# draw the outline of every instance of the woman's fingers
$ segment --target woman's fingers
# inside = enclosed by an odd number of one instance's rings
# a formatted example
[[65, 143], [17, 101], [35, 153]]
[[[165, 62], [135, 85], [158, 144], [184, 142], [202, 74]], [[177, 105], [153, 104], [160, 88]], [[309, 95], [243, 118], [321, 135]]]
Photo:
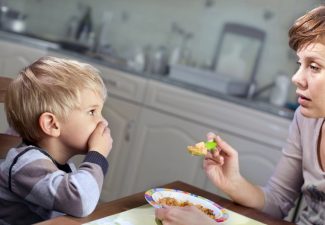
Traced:
[[219, 135], [218, 137], [217, 135], [216, 140], [218, 144], [218, 148], [219, 146], [221, 150], [221, 155], [226, 154], [224, 155], [230, 156], [230, 157], [235, 155], [236, 153], [236, 151], [226, 142], [221, 139]]
[[155, 214], [156, 218], [161, 219], [159, 220], [163, 220], [164, 217], [165, 219], [166, 209], [162, 208], [157, 208], [159, 209], [155, 209]]
[[204, 160], [205, 165], [207, 166], [211, 165], [215, 165], [217, 164], [221, 166], [224, 164], [224, 157], [220, 155], [219, 155], [215, 157], [212, 157], [206, 156]]

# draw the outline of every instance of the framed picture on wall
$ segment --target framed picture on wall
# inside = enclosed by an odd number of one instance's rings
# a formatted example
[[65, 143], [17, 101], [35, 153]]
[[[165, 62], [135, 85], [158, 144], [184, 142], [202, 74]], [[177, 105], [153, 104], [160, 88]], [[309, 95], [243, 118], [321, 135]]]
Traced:
[[264, 43], [265, 37], [265, 32], [259, 29], [245, 25], [234, 23], [226, 23], [223, 28], [216, 50], [213, 60], [212, 65], [212, 69], [216, 74], [229, 77], [239, 81], [247, 81], [251, 82], [254, 81], [260, 57]]

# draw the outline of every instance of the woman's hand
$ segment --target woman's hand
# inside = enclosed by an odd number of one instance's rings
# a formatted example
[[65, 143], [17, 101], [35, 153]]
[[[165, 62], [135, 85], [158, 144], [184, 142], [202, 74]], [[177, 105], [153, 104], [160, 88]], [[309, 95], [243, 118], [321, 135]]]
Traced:
[[215, 151], [211, 152], [209, 151], [204, 160], [203, 166], [206, 173], [210, 180], [219, 188], [223, 191], [228, 194], [235, 188], [237, 183], [241, 180], [241, 177], [239, 169], [238, 154], [236, 150], [229, 145], [218, 136], [213, 133], [207, 133], [207, 139], [216, 141], [218, 145]]
[[217, 225], [217, 224], [214, 220], [209, 217], [196, 207], [194, 206], [189, 206], [185, 207], [169, 207], [156, 209], [155, 212], [156, 217], [161, 220], [163, 225], [196, 225], [200, 224], [209, 225]]

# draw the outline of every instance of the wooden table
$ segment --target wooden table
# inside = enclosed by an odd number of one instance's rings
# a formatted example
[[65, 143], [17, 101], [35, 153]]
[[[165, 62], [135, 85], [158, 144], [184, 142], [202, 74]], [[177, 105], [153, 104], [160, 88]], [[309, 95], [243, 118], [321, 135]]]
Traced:
[[[116, 200], [106, 203], [100, 203], [92, 214], [86, 217], [82, 218], [77, 218], [69, 216], [65, 216], [59, 217], [39, 223], [37, 225], [50, 225], [65, 224], [78, 225], [111, 215], [137, 207], [147, 204], [147, 203], [144, 197], [144, 191], [133, 195]], [[278, 225], [293, 225], [294, 223], [272, 218], [272, 217], [259, 211], [249, 208], [241, 206], [221, 197], [198, 188], [180, 181], [176, 181], [159, 187], [178, 189], [202, 196], [215, 202], [225, 208], [267, 224]]]

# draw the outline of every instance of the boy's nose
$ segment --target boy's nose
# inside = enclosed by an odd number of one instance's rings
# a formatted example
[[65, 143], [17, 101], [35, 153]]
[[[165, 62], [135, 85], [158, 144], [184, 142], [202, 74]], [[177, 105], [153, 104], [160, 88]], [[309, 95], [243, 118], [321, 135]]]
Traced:
[[102, 122], [106, 125], [104, 126], [108, 126], [109, 123], [108, 122], [105, 118], [102, 118]]

